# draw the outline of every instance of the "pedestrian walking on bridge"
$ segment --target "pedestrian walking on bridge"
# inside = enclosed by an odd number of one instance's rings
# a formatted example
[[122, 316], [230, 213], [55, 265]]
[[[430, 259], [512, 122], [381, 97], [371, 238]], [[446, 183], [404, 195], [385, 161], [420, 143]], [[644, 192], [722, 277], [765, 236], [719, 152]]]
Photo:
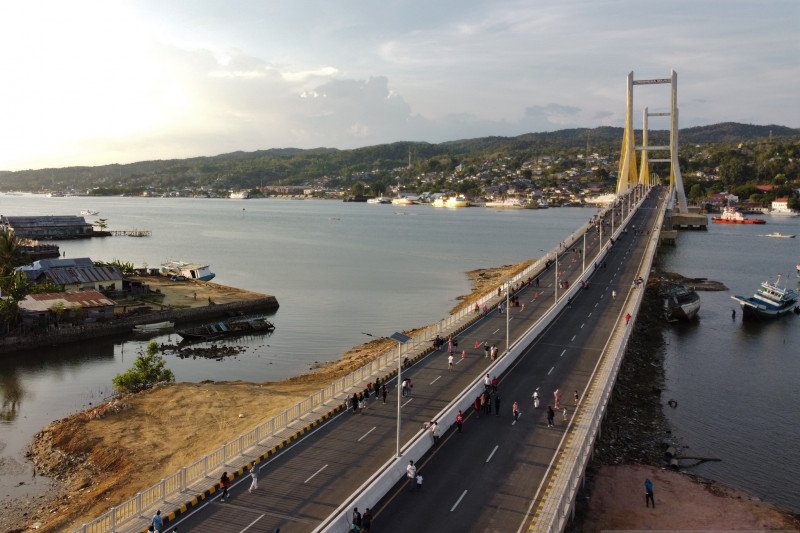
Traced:
[[251, 493], [258, 488], [258, 470], [256, 467], [255, 461], [250, 470], [249, 474], [252, 480], [248, 492]]
[[519, 417], [520, 412], [519, 410], [519, 406], [518, 402], [515, 401], [513, 404], [512, 409], [514, 420], [515, 421], [517, 421]]
[[456, 416], [456, 422], [458, 434], [462, 432], [463, 420], [463, 415], [461, 410], [459, 410]]

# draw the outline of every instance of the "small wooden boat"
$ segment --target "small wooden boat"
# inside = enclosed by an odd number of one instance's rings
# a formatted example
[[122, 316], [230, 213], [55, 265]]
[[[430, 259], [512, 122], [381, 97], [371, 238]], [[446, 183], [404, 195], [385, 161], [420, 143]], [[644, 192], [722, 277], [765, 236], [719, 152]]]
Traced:
[[225, 337], [253, 333], [274, 331], [274, 325], [262, 315], [252, 316], [237, 317], [177, 331], [185, 340], [210, 340]]
[[168, 321], [164, 321], [162, 322], [153, 323], [147, 324], [141, 324], [133, 327], [135, 333], [147, 333], [161, 330], [170, 329], [174, 327], [174, 322]]

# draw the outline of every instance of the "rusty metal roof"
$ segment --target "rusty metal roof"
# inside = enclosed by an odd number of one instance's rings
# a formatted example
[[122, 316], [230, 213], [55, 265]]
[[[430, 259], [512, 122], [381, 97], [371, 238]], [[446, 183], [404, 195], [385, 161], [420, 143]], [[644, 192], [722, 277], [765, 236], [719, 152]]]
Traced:
[[66, 309], [78, 307], [83, 308], [92, 308], [112, 306], [116, 303], [99, 292], [94, 290], [87, 290], [74, 292], [30, 294], [18, 304], [20, 309], [28, 311], [47, 311], [57, 304], [62, 303]]

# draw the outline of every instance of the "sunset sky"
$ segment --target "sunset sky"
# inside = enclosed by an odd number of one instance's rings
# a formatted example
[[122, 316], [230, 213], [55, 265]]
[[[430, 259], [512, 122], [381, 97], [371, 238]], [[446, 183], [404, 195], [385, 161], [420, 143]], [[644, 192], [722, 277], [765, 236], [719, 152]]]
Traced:
[[[492, 135], [507, 136], [572, 127], [622, 126], [625, 108], [625, 77], [631, 69], [637, 78], [668, 77], [672, 67], [678, 72], [681, 127], [729, 121], [800, 127], [800, 1], [536, 1], [265, 1], [7, 1], [0, 3], [0, 128], [0, 170], [120, 163], [282, 147], [356, 147], [403, 140], [435, 142]], [[636, 125], [643, 107], [666, 111], [670, 95], [666, 86], [636, 87]], [[666, 123], [651, 118], [651, 128], [666, 128]]]

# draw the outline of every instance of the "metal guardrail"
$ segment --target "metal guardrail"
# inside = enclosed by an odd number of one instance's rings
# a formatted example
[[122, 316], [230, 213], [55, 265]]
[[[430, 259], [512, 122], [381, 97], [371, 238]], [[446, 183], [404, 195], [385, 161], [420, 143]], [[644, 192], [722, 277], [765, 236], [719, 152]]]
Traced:
[[[580, 438], [573, 439], [574, 448], [564, 450], [560, 468], [553, 479], [551, 494], [560, 490], [560, 497], [556, 500], [544, 501], [539, 516], [531, 524], [530, 531], [553, 533], [563, 532], [574, 509], [575, 498], [582, 482], [585, 470], [591, 458], [595, 443], [612, 393], [627, 344], [633, 328], [623, 325], [621, 321], [607, 342], [604, 353], [590, 379], [590, 393], [584, 395], [580, 419], [573, 430]], [[664, 218], [667, 204], [666, 200], [662, 205], [651, 235], [648, 247], [639, 268], [639, 274], [645, 281], [641, 289], [637, 289], [636, 297], [627, 301], [620, 314], [627, 313], [635, 314], [635, 310], [639, 308], [658, 244], [660, 228]], [[601, 389], [593, 389], [596, 382], [603, 382]], [[620, 225], [620, 230], [626, 225]]]
[[[347, 394], [371, 380], [382, 371], [394, 367], [398, 357], [402, 358], [428, 348], [432, 339], [437, 335], [446, 336], [479, 316], [471, 305], [422, 330], [399, 348], [389, 348], [375, 359], [245, 433], [207, 454], [193, 463], [182, 468], [103, 514], [75, 529], [74, 533], [105, 533], [114, 531], [117, 527], [132, 519], [141, 517], [143, 512], [163, 502], [169, 497], [185, 491], [193, 484], [208, 478], [211, 472], [244, 455], [247, 450], [275, 436], [278, 432], [319, 407], [340, 397], [339, 402], [346, 401]], [[588, 221], [539, 259], [509, 280], [513, 284], [539, 273], [551, 253], [559, 253], [573, 245], [591, 225]], [[485, 305], [492, 307], [504, 299], [492, 291], [485, 294], [476, 302], [479, 307]]]

